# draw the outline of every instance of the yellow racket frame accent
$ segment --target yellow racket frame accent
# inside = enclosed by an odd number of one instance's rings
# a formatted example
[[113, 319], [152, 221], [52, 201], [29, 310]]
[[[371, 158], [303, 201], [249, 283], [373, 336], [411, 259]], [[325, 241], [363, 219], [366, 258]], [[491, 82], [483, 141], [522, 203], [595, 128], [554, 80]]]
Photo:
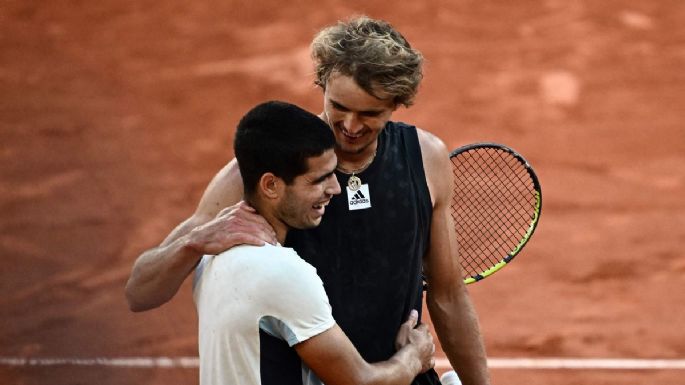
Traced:
[[468, 285], [479, 281], [495, 273], [510, 262], [520, 251], [528, 241], [532, 235], [537, 225], [541, 208], [541, 193], [537, 191], [535, 192], [536, 202], [535, 209], [532, 220], [523, 238], [509, 254], [499, 262], [492, 267], [477, 275], [464, 279], [464, 283]]

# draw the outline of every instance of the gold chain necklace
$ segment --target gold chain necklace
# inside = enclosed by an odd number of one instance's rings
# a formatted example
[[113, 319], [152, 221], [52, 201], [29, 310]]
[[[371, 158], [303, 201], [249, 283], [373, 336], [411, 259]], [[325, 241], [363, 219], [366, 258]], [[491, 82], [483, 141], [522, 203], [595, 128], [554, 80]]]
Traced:
[[375, 158], [377, 151], [377, 149], [367, 162], [357, 169], [351, 170], [346, 169], [339, 165], [335, 168], [339, 171], [346, 174], [351, 174], [348, 180], [347, 187], [352, 191], [356, 191], [361, 187], [362, 183], [361, 179], [358, 176], [354, 175], [363, 171], [368, 168]]

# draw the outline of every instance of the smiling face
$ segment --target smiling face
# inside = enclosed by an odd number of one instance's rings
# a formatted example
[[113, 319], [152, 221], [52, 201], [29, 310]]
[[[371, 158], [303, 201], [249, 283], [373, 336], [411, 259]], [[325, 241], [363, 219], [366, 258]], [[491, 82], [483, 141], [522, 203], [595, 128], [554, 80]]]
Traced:
[[392, 98], [386, 96], [379, 92], [379, 98], [366, 92], [349, 76], [334, 72], [328, 79], [324, 92], [324, 111], [321, 117], [326, 121], [333, 130], [336, 140], [337, 154], [343, 158], [358, 155], [368, 156], [375, 151], [377, 138], [394, 111], [397, 107]]
[[280, 221], [290, 227], [301, 229], [305, 229], [318, 226], [325, 211], [325, 207], [333, 196], [341, 192], [340, 186], [334, 173], [338, 161], [333, 149], [325, 151], [322, 155], [306, 159], [308, 167], [307, 172], [294, 178], [290, 184], [285, 186], [281, 199], [276, 208], [276, 215]]

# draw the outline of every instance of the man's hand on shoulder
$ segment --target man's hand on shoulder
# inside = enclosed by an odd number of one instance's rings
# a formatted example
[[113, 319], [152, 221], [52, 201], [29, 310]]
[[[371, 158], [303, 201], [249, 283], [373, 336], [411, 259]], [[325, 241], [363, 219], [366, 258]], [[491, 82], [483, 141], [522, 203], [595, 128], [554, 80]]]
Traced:
[[265, 219], [243, 200], [236, 204], [221, 210], [214, 219], [193, 229], [188, 236], [188, 246], [203, 254], [216, 255], [237, 245], [246, 244], [260, 246], [266, 243], [277, 244], [275, 232]]

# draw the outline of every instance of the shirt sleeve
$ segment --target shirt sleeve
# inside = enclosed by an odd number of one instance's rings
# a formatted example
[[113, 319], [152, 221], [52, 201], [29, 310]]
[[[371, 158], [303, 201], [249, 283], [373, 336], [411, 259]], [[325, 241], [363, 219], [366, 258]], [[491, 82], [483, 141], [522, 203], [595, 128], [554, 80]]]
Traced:
[[315, 268], [308, 264], [289, 248], [289, 254], [279, 264], [277, 273], [273, 274], [269, 287], [268, 301], [272, 311], [260, 320], [260, 328], [270, 334], [283, 339], [291, 346], [298, 344], [329, 329], [335, 325], [330, 304], [321, 280], [317, 274]]

